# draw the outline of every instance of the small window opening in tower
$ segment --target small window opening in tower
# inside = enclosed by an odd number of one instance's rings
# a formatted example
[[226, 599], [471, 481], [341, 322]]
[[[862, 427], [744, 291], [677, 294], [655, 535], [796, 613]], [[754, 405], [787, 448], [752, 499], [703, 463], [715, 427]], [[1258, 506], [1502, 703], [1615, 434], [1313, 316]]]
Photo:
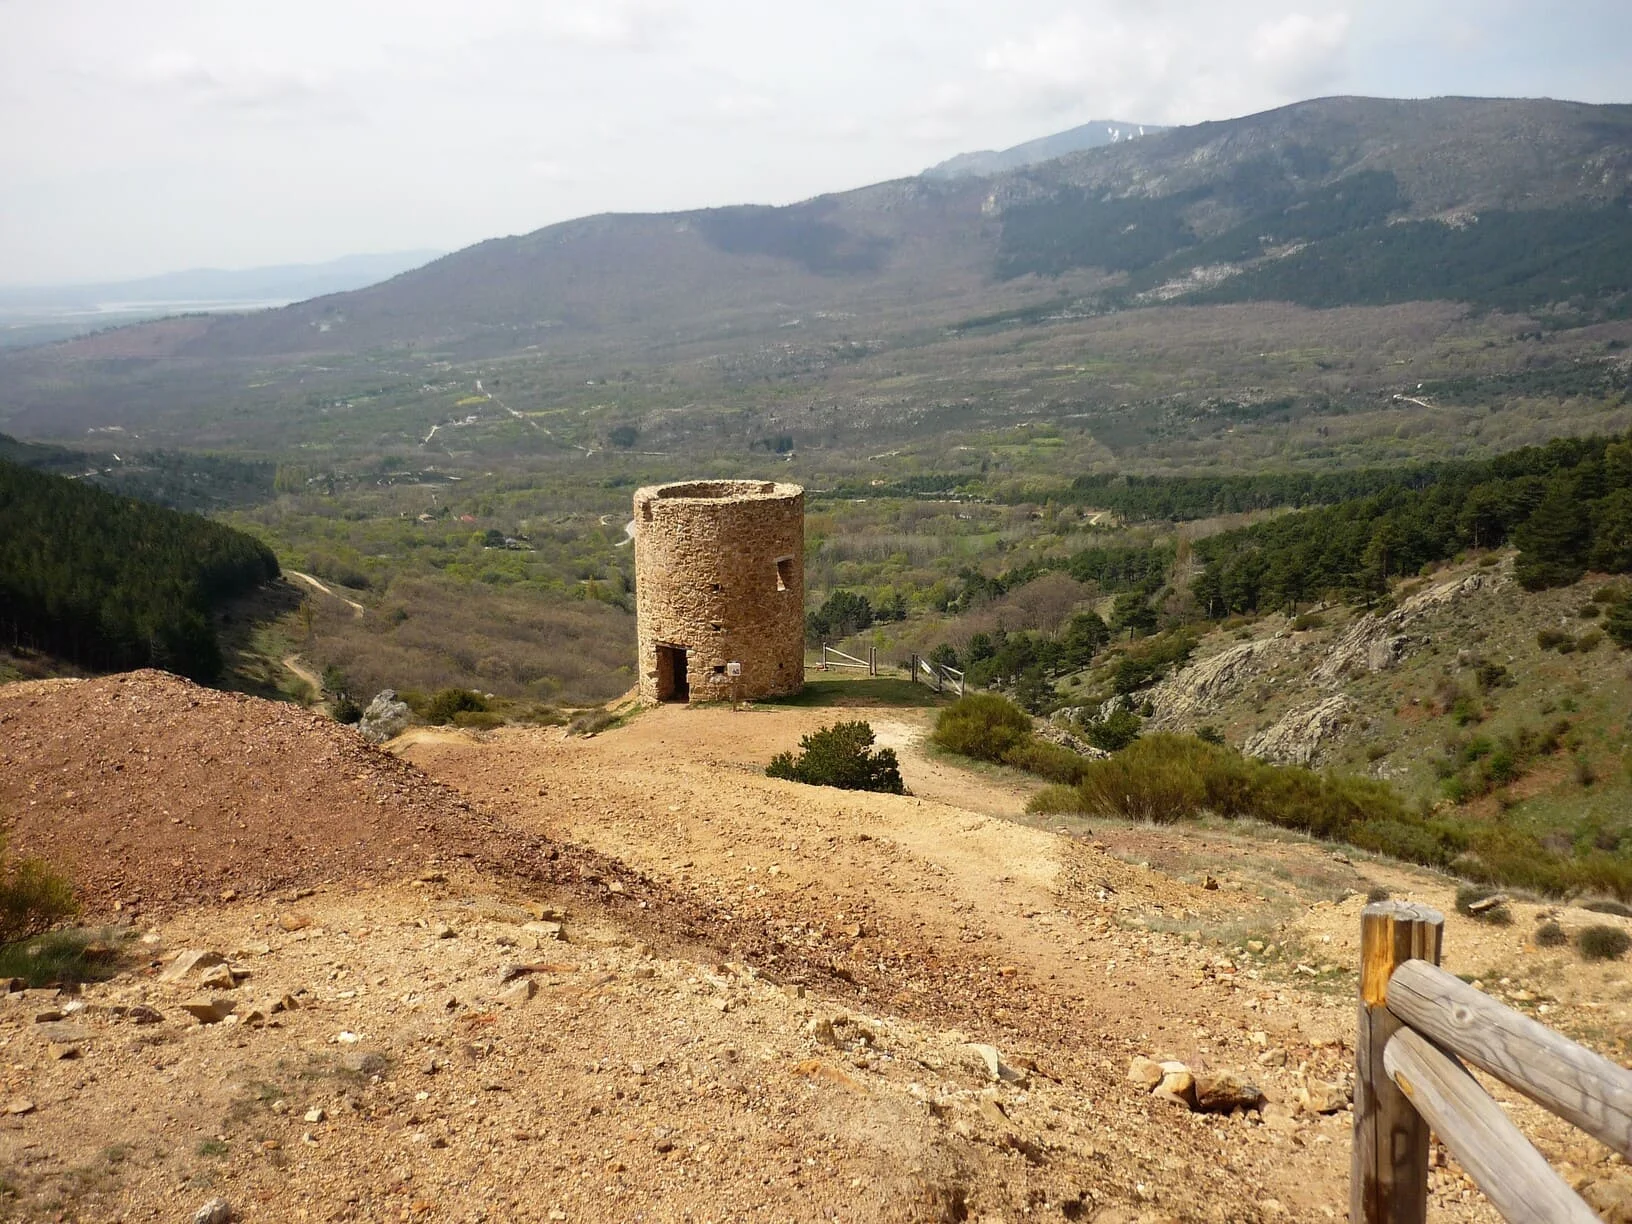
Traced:
[[793, 560], [791, 556], [778, 558], [776, 562], [777, 580], [776, 590], [782, 592], [790, 590], [793, 583]]
[[649, 500], [641, 504], [641, 512], [643, 521], [649, 522], [652, 521], [652, 505]]

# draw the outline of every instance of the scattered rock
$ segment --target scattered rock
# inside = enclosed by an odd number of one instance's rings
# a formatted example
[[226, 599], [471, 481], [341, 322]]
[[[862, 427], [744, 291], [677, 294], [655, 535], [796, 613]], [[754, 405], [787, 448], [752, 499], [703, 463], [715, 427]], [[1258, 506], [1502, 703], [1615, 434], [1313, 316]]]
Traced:
[[327, 1116], [325, 1110], [321, 1107], [313, 1107], [304, 1113], [303, 1120], [307, 1123], [320, 1123], [326, 1120]]
[[385, 1054], [376, 1050], [356, 1050], [343, 1055], [339, 1061], [343, 1070], [353, 1074], [371, 1076], [383, 1073], [390, 1062]]
[[33, 1113], [36, 1108], [35, 1102], [26, 1098], [13, 1098], [7, 1103], [5, 1111], [8, 1115], [19, 1116]]
[[180, 1004], [181, 1009], [205, 1025], [218, 1023], [232, 1013], [237, 1005], [237, 1001], [229, 997], [217, 997], [209, 999], [191, 999]]
[[208, 990], [232, 990], [237, 984], [236, 977], [228, 965], [224, 963], [218, 963], [207, 969], [201, 976], [198, 983], [200, 988]]
[[79, 1025], [65, 1022], [56, 1022], [38, 1026], [34, 1031], [37, 1036], [50, 1043], [65, 1044], [76, 1044], [90, 1039], [92, 1035], [91, 1031]]
[[163, 1020], [162, 1014], [152, 1007], [138, 1004], [129, 1007], [125, 1013], [125, 1017], [129, 1022], [140, 1025], [158, 1023]]
[[233, 1211], [228, 1200], [221, 1197], [216, 1197], [209, 1200], [196, 1211], [192, 1218], [192, 1224], [231, 1224], [233, 1217]]
[[48, 1057], [53, 1060], [64, 1060], [77, 1058], [81, 1056], [81, 1051], [78, 1045], [74, 1043], [48, 1042], [47, 1047]]
[[813, 1017], [805, 1026], [805, 1032], [820, 1044], [836, 1048], [841, 1048], [842, 1044], [838, 1038], [831, 1019], [823, 1017]]
[[1337, 1112], [1347, 1107], [1349, 1103], [1348, 1093], [1341, 1086], [1315, 1078], [1307, 1078], [1300, 1090], [1298, 1099], [1300, 1105], [1308, 1112], [1320, 1114], [1328, 1114]]
[[1130, 1061], [1127, 1078], [1131, 1082], [1137, 1084], [1149, 1091], [1155, 1090], [1160, 1083], [1164, 1074], [1159, 1063], [1145, 1056], [1137, 1056]]
[[1604, 1178], [1585, 1185], [1580, 1192], [1587, 1204], [1600, 1215], [1606, 1224], [1632, 1224], [1632, 1180]]
[[1230, 1113], [1239, 1110], [1256, 1110], [1262, 1107], [1265, 1097], [1260, 1089], [1230, 1072], [1199, 1075], [1194, 1080], [1195, 1107], [1199, 1112]]
[[159, 980], [168, 982], [180, 980], [197, 970], [206, 969], [224, 964], [226, 958], [218, 952], [200, 949], [188, 949], [179, 952], [159, 975]]
[[537, 991], [537, 986], [531, 977], [524, 977], [501, 991], [497, 997], [497, 1001], [503, 1006], [515, 1006], [526, 1003], [534, 997]]
[[1510, 899], [1506, 894], [1498, 893], [1469, 904], [1467, 908], [1470, 914], [1479, 915], [1486, 913], [1509, 903]]
[[407, 704], [399, 700], [394, 690], [386, 689], [376, 695], [365, 709], [356, 729], [363, 737], [373, 743], [383, 743], [400, 734], [408, 725], [411, 718], [411, 711]]
[[522, 927], [524, 935], [531, 936], [531, 945], [536, 948], [548, 942], [563, 940], [563, 926], [560, 922], [552, 921], [530, 921]]
[[1168, 1060], [1158, 1064], [1163, 1074], [1155, 1093], [1174, 1097], [1192, 1106], [1195, 1102], [1195, 1080], [1192, 1072], [1184, 1063], [1176, 1060]]
[[1002, 1060], [999, 1050], [995, 1046], [979, 1043], [968, 1043], [965, 1047], [977, 1055], [982, 1065], [993, 1080], [1017, 1084], [1026, 1083], [1027, 1076], [1025, 1072], [1009, 1065]]
[[291, 911], [278, 915], [278, 925], [283, 931], [291, 933], [305, 929], [312, 925], [312, 919], [305, 914]]

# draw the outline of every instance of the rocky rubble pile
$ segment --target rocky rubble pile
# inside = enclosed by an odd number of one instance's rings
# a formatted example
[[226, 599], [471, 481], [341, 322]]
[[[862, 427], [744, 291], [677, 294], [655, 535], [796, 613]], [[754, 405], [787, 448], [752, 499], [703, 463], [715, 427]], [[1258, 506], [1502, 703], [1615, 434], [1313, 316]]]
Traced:
[[330, 883], [400, 877], [439, 863], [467, 861], [503, 874], [596, 884], [618, 879], [634, 900], [636, 874], [587, 851], [518, 831], [332, 719], [292, 705], [203, 688], [158, 670], [91, 679], [0, 686], [0, 806], [14, 851], [42, 857], [69, 876], [89, 917], [122, 917]]

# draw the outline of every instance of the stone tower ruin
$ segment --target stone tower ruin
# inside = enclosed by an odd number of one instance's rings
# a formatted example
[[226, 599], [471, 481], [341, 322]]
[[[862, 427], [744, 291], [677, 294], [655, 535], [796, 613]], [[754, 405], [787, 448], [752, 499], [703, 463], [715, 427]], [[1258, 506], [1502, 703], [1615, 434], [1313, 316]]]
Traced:
[[797, 485], [765, 481], [729, 480], [673, 483], [641, 488], [634, 495], [634, 541], [637, 603], [639, 692], [644, 701], [671, 701], [749, 699], [795, 693], [804, 685], [803, 489]]

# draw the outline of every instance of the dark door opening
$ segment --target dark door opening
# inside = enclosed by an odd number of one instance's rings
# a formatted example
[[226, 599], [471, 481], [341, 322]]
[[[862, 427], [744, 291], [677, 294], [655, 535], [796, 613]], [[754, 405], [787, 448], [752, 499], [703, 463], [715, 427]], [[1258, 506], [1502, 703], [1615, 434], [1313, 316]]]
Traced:
[[687, 651], [685, 647], [659, 644], [657, 648], [657, 694], [660, 702], [689, 702], [689, 679], [687, 669]]

